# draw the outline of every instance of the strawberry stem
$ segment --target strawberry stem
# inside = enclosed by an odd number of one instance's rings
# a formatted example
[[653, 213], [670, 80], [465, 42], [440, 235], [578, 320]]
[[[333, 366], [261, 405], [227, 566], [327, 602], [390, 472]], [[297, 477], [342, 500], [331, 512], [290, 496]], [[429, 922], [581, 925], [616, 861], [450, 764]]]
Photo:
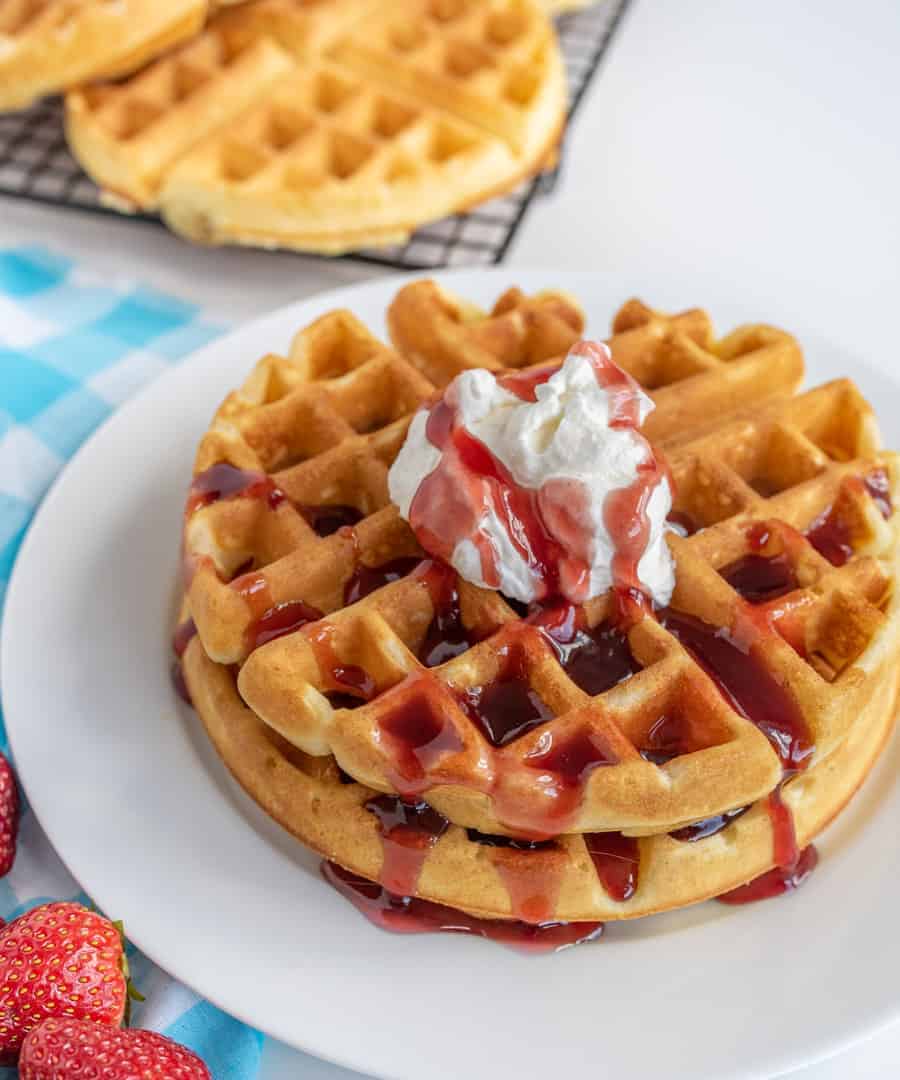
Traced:
[[131, 1025], [132, 1002], [142, 1002], [146, 1000], [145, 996], [138, 990], [132, 979], [127, 954], [127, 941], [122, 920], [115, 920], [112, 924], [118, 932], [122, 943], [121, 969], [126, 981], [126, 1000], [123, 1018], [123, 1026], [127, 1028]]

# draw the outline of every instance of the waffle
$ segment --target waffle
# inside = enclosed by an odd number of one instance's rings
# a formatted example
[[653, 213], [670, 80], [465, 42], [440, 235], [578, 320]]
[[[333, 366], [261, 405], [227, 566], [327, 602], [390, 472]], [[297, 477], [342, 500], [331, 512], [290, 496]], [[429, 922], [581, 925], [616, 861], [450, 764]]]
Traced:
[[[159, 198], [162, 217], [173, 230], [198, 242], [285, 246], [336, 254], [355, 248], [404, 242], [420, 223], [439, 219], [506, 189], [526, 172], [505, 146], [477, 128], [395, 91], [384, 91], [338, 64], [324, 61], [303, 68], [272, 88], [266, 102], [237, 120], [225, 133], [213, 136], [176, 164]], [[341, 102], [323, 116], [320, 101], [332, 92]]]
[[469, 0], [398, 0], [378, 9], [351, 30], [336, 46], [336, 57], [377, 79], [388, 79], [397, 90], [454, 113], [508, 143], [517, 155], [531, 162], [542, 161], [560, 134], [564, 95], [562, 63], [554, 33], [548, 21], [536, 17], [530, 0], [510, 0], [502, 4], [473, 3]]
[[[129, 79], [75, 90], [66, 95], [66, 132], [72, 150], [109, 198], [120, 209], [155, 206], [160, 185], [174, 163], [220, 127], [226, 128], [267, 94], [279, 78], [292, 73], [304, 52], [323, 49], [348, 22], [366, 8], [365, 0], [338, 0], [306, 10], [300, 0], [266, 0], [218, 15], [201, 34], [178, 49], [161, 57]], [[278, 129], [274, 124], [272, 138], [279, 142]]]
[[[126, 81], [78, 90], [66, 95], [67, 135], [75, 155], [118, 207], [157, 207], [172, 229], [198, 242], [278, 246], [334, 253], [368, 244], [400, 242], [420, 224], [466, 208], [511, 187], [540, 168], [553, 152], [564, 122], [565, 92], [561, 58], [551, 25], [532, 0], [471, 0], [379, 6], [368, 0], [337, 0], [309, 7], [300, 0], [262, 0], [219, 15], [200, 37]], [[408, 45], [399, 30], [428, 38], [427, 47]], [[362, 49], [360, 42], [377, 36], [380, 49]]]
[[[787, 688], [802, 725], [803, 740], [727, 706], [684, 629], [668, 618], [640, 621], [628, 634], [629, 677], [610, 688], [586, 689], [569, 677], [543, 631], [497, 594], [457, 582], [459, 655], [426, 670], [422, 654], [448, 581], [427, 561], [387, 498], [386, 472], [404, 437], [409, 413], [458, 372], [474, 364], [498, 371], [538, 363], [566, 351], [583, 329], [579, 306], [564, 294], [506, 292], [488, 315], [424, 281], [401, 289], [387, 315], [396, 351], [378, 342], [347, 312], [332, 313], [297, 335], [289, 359], [270, 355], [221, 407], [198, 452], [185, 536], [189, 610], [199, 633], [187, 671], [191, 690], [216, 743], [228, 742], [207, 696], [210, 679], [223, 703], [229, 694], [216, 669], [240, 665], [241, 716], [276, 749], [331, 786], [338, 767], [365, 791], [423, 798], [458, 828], [483, 836], [568, 837], [612, 831], [651, 837], [770, 798], [786, 771], [808, 770], [785, 788], [785, 798], [834, 770], [829, 761], [849, 744], [855, 727], [882, 730], [891, 718], [897, 691], [892, 600], [897, 522], [886, 520], [864, 482], [875, 474], [894, 492], [898, 475], [893, 457], [881, 453], [870, 408], [845, 380], [794, 397], [803, 370], [799, 347], [789, 335], [757, 324], [716, 341], [707, 315], [696, 310], [666, 317], [633, 300], [620, 309], [609, 341], [614, 357], [647, 387], [657, 406], [645, 430], [669, 457], [678, 493], [676, 512], [694, 523], [691, 537], [670, 537], [679, 575], [673, 606], [684, 618], [727, 630], [769, 686]], [[523, 680], [550, 714], [513, 739], [480, 727], [470, 705], [514, 655]], [[789, 575], [791, 588], [772, 603], [746, 604], [735, 587], [735, 568], [749, 557], [770, 559]], [[773, 826], [755, 825], [755, 857], [735, 859], [732, 879], [699, 877], [673, 888], [671, 905], [706, 896], [758, 872]], [[339, 863], [371, 877], [373, 864], [356, 856], [359, 837], [342, 848], [284, 804], [274, 816]], [[434, 756], [410, 753], [395, 719], [411, 712], [433, 718]], [[323, 537], [315, 526], [322, 504], [354, 508], [359, 524]], [[473, 890], [465, 902], [423, 879], [424, 895], [477, 912], [510, 913]], [[607, 626], [609, 598], [598, 598], [583, 609], [585, 631]], [[836, 552], [823, 542], [832, 513], [838, 513], [849, 550]], [[269, 797], [225, 749], [226, 762], [272, 813]], [[388, 565], [394, 580], [365, 594], [366, 569]], [[627, 915], [667, 906], [641, 885], [642, 902], [621, 909]], [[580, 759], [584, 775], [563, 777]], [[476, 841], [467, 858], [485, 860]]]
[[0, 0], [0, 111], [24, 107], [37, 98], [98, 77], [111, 77], [133, 71], [156, 55], [199, 32], [207, 15], [207, 0]]
[[[737, 817], [722, 831], [689, 843], [663, 833], [638, 839], [639, 878], [632, 896], [622, 902], [612, 898], [600, 882], [589, 849], [590, 839], [577, 834], [561, 836], [549, 844], [531, 847], [497, 846], [496, 838], [478, 837], [453, 823], [424, 853], [415, 892], [418, 896], [489, 919], [516, 917], [534, 922], [557, 920], [573, 922], [635, 918], [712, 898], [764, 873], [772, 866], [773, 830], [765, 799]], [[184, 656], [184, 671], [195, 704], [213, 744], [241, 786], [270, 815], [304, 843], [370, 881], [380, 881], [386, 860], [377, 818], [365, 807], [376, 793], [341, 776], [332, 758], [308, 756], [280, 737], [241, 701], [233, 671], [209, 660], [198, 637], [192, 640]], [[838, 751], [794, 780], [785, 790], [784, 801], [792, 814], [798, 843], [805, 846], [841, 811], [865, 778], [892, 729], [896, 685], [890, 697], [866, 711]]]
[[94, 178], [102, 180], [108, 203], [111, 196], [125, 206], [150, 206], [167, 166], [194, 143], [195, 139], [219, 123], [231, 121], [281, 76], [293, 69], [291, 59], [275, 44], [265, 38], [245, 45], [219, 30], [210, 30], [181, 49], [177, 66], [168, 59], [157, 60], [125, 84], [103, 84], [67, 94], [67, 129], [71, 148], [83, 162], [90, 162]]

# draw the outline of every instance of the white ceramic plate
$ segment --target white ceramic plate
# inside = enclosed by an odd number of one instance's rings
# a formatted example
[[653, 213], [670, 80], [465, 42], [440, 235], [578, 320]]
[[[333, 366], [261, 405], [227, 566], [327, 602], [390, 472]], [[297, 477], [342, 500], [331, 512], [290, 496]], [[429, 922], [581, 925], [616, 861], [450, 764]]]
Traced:
[[[378, 330], [398, 279], [388, 279], [288, 306], [205, 348], [119, 411], [83, 448], [47, 498], [25, 542], [9, 590], [2, 645], [3, 703], [16, 759], [33, 808], [74, 875], [104, 909], [124, 919], [134, 941], [159, 964], [234, 1015], [299, 1048], [377, 1076], [429, 1080], [529, 1077], [654, 1077], [726, 1080], [774, 1075], [837, 1051], [900, 1015], [896, 820], [900, 819], [897, 744], [893, 743], [860, 795], [821, 842], [822, 864], [801, 892], [778, 901], [737, 909], [714, 904], [609, 930], [602, 942], [548, 957], [526, 958], [484, 941], [449, 935], [396, 937], [374, 929], [317, 877], [318, 860], [273, 824], [230, 782], [191, 711], [177, 703], [167, 677], [180, 519], [194, 448], [217, 403], [265, 351], [286, 349], [294, 330], [330, 308], [347, 305]], [[816, 381], [851, 371], [880, 408], [888, 440], [900, 446], [899, 386], [815, 329], [828, 312], [790, 311], [776, 298], [750, 310], [727, 284], [650, 274], [639, 282], [594, 275], [499, 270], [445, 275], [452, 288], [487, 304], [507, 285], [569, 287], [588, 307], [590, 332], [602, 336], [619, 301], [636, 292], [670, 310], [702, 301], [723, 328], [763, 317], [800, 334]]]

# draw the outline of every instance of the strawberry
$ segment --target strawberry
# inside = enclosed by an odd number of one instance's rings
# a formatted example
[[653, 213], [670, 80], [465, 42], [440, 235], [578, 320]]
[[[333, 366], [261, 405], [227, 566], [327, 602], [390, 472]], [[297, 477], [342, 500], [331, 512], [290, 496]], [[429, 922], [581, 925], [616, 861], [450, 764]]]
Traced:
[[30, 1032], [23, 1044], [19, 1067], [19, 1080], [82, 1080], [87, 1077], [101, 1077], [107, 1080], [211, 1080], [209, 1070], [199, 1058], [183, 1046], [155, 1032], [140, 1030], [120, 1030], [88, 1020], [53, 1018], [44, 1021]]
[[117, 1028], [122, 1022], [128, 994], [127, 967], [121, 933], [109, 920], [77, 903], [65, 902], [47, 904], [33, 909], [0, 929], [0, 1065], [15, 1062], [24, 1037], [45, 1018], [57, 1016], [96, 1020]]
[[19, 796], [15, 778], [10, 764], [4, 755], [0, 752], [0, 877], [6, 875], [12, 868], [15, 859], [20, 807]]

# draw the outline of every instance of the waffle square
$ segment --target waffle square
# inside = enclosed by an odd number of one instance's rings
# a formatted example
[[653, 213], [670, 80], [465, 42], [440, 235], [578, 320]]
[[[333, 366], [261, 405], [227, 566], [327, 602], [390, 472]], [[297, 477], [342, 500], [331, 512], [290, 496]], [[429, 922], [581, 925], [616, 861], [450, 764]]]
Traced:
[[[311, 6], [298, 0], [264, 0], [219, 14], [196, 40], [163, 56], [131, 79], [70, 92], [66, 102], [68, 140], [80, 162], [119, 208], [157, 207], [171, 228], [199, 242], [280, 246], [334, 253], [365, 245], [403, 241], [417, 225], [457, 212], [511, 187], [543, 166], [561, 133], [565, 109], [565, 87], [559, 50], [551, 24], [533, 0], [469, 0], [451, 20], [437, 2], [403, 11], [392, 4], [390, 18], [428, 29], [429, 55], [459, 54], [477, 37], [485, 59], [480, 72], [457, 70], [436, 83], [440, 92], [423, 91], [422, 56], [393, 48], [382, 25], [386, 9], [367, 0], [331, 0]], [[383, 38], [380, 53], [358, 49], [359, 35]]]

